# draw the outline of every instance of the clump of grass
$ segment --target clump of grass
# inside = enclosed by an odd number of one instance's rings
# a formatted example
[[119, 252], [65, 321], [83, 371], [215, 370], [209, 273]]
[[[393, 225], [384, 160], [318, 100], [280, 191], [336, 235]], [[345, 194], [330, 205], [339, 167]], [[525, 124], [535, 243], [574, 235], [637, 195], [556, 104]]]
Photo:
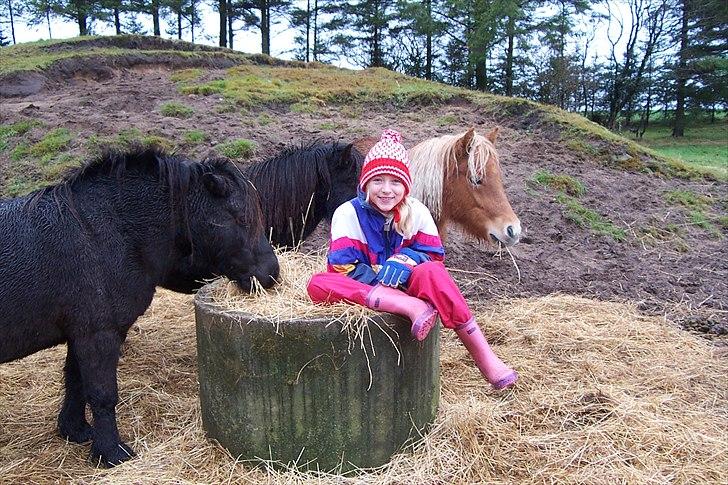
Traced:
[[320, 124], [319, 124], [318, 128], [322, 130], [334, 130], [338, 129], [341, 125], [339, 123], [331, 122], [324, 122]]
[[542, 186], [546, 186], [550, 188], [570, 195], [576, 197], [582, 196], [586, 193], [586, 189], [583, 183], [574, 177], [564, 174], [554, 174], [546, 170], [538, 170], [533, 175], [531, 179], [531, 183]]
[[208, 95], [224, 93], [227, 87], [227, 82], [224, 80], [214, 80], [203, 84], [195, 85], [186, 85], [179, 88], [180, 93], [185, 94], [195, 94], [207, 96]]
[[706, 208], [710, 203], [710, 199], [702, 195], [693, 192], [689, 190], [683, 190], [677, 189], [665, 192], [664, 196], [666, 201], [672, 204], [676, 204], [691, 208]]
[[688, 219], [690, 224], [701, 228], [706, 230], [714, 237], [718, 238], [722, 238], [722, 234], [720, 231], [702, 211], [696, 210], [690, 212]]
[[225, 100], [217, 105], [215, 108], [215, 111], [220, 114], [227, 113], [234, 113], [239, 109], [235, 102], [229, 100]]
[[458, 118], [452, 114], [448, 114], [441, 117], [436, 121], [437, 125], [441, 127], [453, 125], [457, 123], [458, 123]]
[[207, 139], [207, 135], [203, 131], [199, 130], [190, 130], [183, 133], [183, 138], [186, 143], [192, 145], [196, 145], [202, 143]]
[[563, 204], [566, 208], [566, 218], [571, 221], [582, 227], [587, 227], [595, 233], [608, 236], [619, 242], [626, 240], [626, 232], [622, 229], [617, 227], [609, 220], [592, 210], [583, 206], [578, 200], [562, 193], [556, 197], [557, 202]]
[[193, 81], [197, 79], [202, 76], [203, 71], [199, 68], [192, 68], [188, 69], [184, 69], [176, 71], [170, 76], [171, 81], [176, 82], [188, 82]]
[[721, 215], [723, 216], [719, 216], [716, 220], [717, 224], [721, 226], [724, 229], [728, 229], [728, 215]]
[[114, 149], [124, 151], [134, 146], [139, 147], [159, 148], [167, 152], [173, 152], [176, 147], [175, 142], [160, 135], [149, 134], [142, 133], [138, 128], [132, 128], [121, 131], [113, 136], [101, 136], [93, 135], [88, 138], [86, 142], [87, 149], [93, 154], [97, 154], [107, 149]]
[[318, 107], [315, 103], [307, 101], [303, 101], [305, 102], [300, 102], [292, 104], [290, 108], [292, 112], [303, 113], [314, 113], [318, 112]]
[[272, 118], [269, 114], [265, 113], [261, 113], [257, 118], [257, 122], [259, 126], [265, 126], [269, 124], [274, 120]]
[[571, 138], [566, 142], [566, 146], [573, 151], [583, 154], [589, 157], [595, 157], [599, 155], [599, 150], [586, 140], [579, 138]]
[[218, 145], [217, 149], [225, 156], [232, 159], [245, 159], [249, 158], [254, 154], [255, 148], [255, 143], [249, 140], [243, 139], [235, 140]]
[[33, 158], [44, 163], [49, 161], [55, 157], [59, 152], [68, 146], [72, 138], [69, 130], [62, 128], [56, 128], [48, 133], [36, 143], [32, 144], [20, 143], [13, 151], [10, 157], [13, 161], [17, 161], [27, 158]]
[[34, 128], [42, 125], [41, 121], [30, 119], [26, 120], [22, 120], [8, 125], [0, 125], [0, 151], [7, 149], [9, 145], [9, 141], [14, 138], [24, 135]]
[[188, 118], [192, 116], [194, 112], [193, 109], [183, 104], [175, 102], [168, 102], [161, 105], [160, 112], [163, 116], [179, 118]]

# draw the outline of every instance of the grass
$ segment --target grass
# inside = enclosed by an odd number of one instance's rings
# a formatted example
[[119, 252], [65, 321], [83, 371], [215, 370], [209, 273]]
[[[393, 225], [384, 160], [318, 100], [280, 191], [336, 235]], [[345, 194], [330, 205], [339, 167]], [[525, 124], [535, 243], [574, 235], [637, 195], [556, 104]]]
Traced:
[[217, 150], [225, 156], [232, 159], [248, 159], [254, 154], [255, 148], [255, 143], [249, 140], [244, 139], [240, 139], [224, 143], [217, 146]]
[[566, 210], [566, 218], [571, 221], [582, 227], [586, 227], [598, 234], [610, 237], [616, 241], [621, 242], [626, 240], [626, 232], [622, 229], [617, 227], [609, 220], [592, 210], [583, 206], [579, 201], [574, 198], [561, 193], [556, 197], [556, 201], [565, 206]]
[[183, 140], [188, 144], [193, 145], [197, 145], [203, 143], [207, 138], [206, 133], [200, 130], [188, 130], [183, 135]]
[[570, 195], [576, 197], [582, 196], [586, 193], [586, 189], [583, 183], [574, 177], [564, 174], [553, 174], [546, 170], [538, 170], [533, 175], [530, 183], [542, 186], [550, 187], [550, 188]]
[[291, 104], [294, 111], [305, 112], [314, 112], [323, 104], [342, 104], [354, 102], [375, 102], [390, 101], [399, 106], [411, 104], [431, 104], [445, 101], [453, 97], [466, 95], [469, 91], [440, 84], [421, 80], [383, 69], [377, 68], [360, 71], [353, 71], [325, 66], [314, 69], [245, 65], [229, 69], [225, 79], [206, 83], [190, 84], [183, 88], [183, 92], [201, 93], [209, 90], [220, 93], [241, 105], [248, 106], [271, 104]]
[[711, 204], [711, 200], [707, 197], [688, 190], [675, 189], [665, 192], [664, 197], [666, 201], [670, 203], [684, 206], [690, 208], [704, 208]]
[[28, 158], [32, 158], [44, 164], [54, 158], [57, 154], [68, 146], [72, 139], [71, 134], [66, 128], [57, 128], [44, 135], [40, 140], [32, 144], [22, 143], [16, 146], [10, 155], [11, 160], [18, 161]]
[[176, 71], [170, 76], [170, 80], [174, 82], [187, 82], [194, 81], [200, 78], [203, 73], [202, 69], [198, 68], [192, 68], [188, 69], [184, 69]]
[[704, 229], [710, 233], [713, 237], [722, 238], [722, 233], [715, 223], [724, 228], [726, 227], [722, 220], [727, 216], [716, 216], [709, 212], [713, 201], [708, 197], [693, 192], [688, 190], [675, 189], [664, 193], [665, 200], [670, 204], [682, 206], [689, 210], [687, 218], [688, 224]]
[[436, 122], [438, 126], [443, 127], [452, 125], [457, 124], [459, 120], [456, 116], [452, 115], [445, 115], [438, 118]]
[[163, 116], [172, 117], [183, 119], [191, 117], [194, 113], [193, 109], [183, 104], [176, 102], [168, 102], [160, 105], [160, 112]]
[[29, 120], [23, 120], [7, 125], [0, 125], [0, 151], [3, 151], [9, 148], [11, 139], [19, 137], [26, 134], [34, 128], [43, 125], [39, 120], [27, 119]]
[[130, 149], [132, 147], [152, 147], [161, 149], [167, 152], [173, 152], [176, 147], [175, 142], [162, 136], [148, 133], [142, 133], [137, 127], [120, 131], [117, 135], [105, 136], [92, 135], [86, 141], [86, 146], [92, 155], [96, 155], [107, 149], [114, 149], [122, 151]]
[[672, 129], [668, 126], [650, 126], [639, 142], [664, 156], [678, 160], [699, 171], [713, 175], [720, 180], [728, 180], [728, 124], [724, 121], [715, 124], [705, 123], [691, 123], [685, 131], [685, 136], [681, 138], [675, 138], [671, 136]]

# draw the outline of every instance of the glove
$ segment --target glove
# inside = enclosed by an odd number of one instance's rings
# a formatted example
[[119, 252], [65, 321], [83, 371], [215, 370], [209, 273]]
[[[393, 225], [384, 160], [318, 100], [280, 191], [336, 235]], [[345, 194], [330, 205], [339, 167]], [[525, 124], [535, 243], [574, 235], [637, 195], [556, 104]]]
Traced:
[[431, 258], [425, 253], [414, 250], [410, 248], [406, 247], [401, 249], [398, 254], [403, 254], [407, 256], [413, 260], [415, 264], [420, 264], [431, 260]]
[[413, 259], [404, 254], [396, 254], [386, 260], [380, 269], [377, 277], [377, 281], [386, 286], [395, 287], [406, 284], [416, 263]]
[[357, 263], [354, 270], [348, 274], [349, 277], [366, 284], [371, 285], [375, 285], [377, 281], [377, 275], [372, 268], [368, 265], [364, 263]]

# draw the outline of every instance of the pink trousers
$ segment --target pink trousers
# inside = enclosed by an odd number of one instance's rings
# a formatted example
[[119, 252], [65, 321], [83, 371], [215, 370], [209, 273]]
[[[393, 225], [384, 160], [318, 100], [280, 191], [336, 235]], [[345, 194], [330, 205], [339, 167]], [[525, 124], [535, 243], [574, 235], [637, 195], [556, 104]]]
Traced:
[[[453, 329], [472, 320], [472, 314], [464, 298], [444, 266], [441, 262], [426, 262], [416, 266], [413, 270], [405, 293], [432, 304], [439, 313], [443, 325], [447, 328]], [[366, 306], [365, 300], [368, 293], [372, 290], [372, 286], [355, 280], [339, 273], [327, 272], [313, 275], [307, 287], [308, 293], [312, 300], [317, 303], [333, 303], [344, 301]]]

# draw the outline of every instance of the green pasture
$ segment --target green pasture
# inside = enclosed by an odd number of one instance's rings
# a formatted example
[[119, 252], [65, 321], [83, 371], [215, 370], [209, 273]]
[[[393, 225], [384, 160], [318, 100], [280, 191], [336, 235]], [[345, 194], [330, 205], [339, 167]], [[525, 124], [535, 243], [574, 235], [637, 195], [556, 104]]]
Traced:
[[685, 136], [680, 138], [671, 137], [672, 128], [668, 126], [657, 125], [651, 126], [646, 130], [642, 139], [638, 142], [664, 156], [679, 160], [703, 172], [712, 174], [717, 178], [723, 180], [728, 179], [728, 123], [723, 121], [714, 124], [706, 123], [695, 124], [689, 122], [685, 132]]

